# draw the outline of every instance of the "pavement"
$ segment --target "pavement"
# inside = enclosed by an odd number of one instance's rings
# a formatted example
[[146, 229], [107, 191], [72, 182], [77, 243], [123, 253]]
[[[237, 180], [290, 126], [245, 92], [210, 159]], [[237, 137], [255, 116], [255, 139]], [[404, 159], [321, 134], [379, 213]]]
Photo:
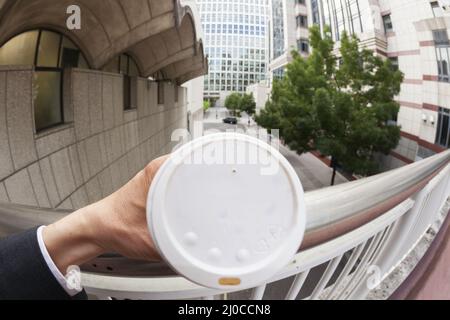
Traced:
[[[280, 151], [290, 163], [297, 173], [301, 181], [305, 191], [310, 191], [330, 186], [332, 174], [332, 169], [314, 155], [310, 153], [299, 155], [285, 146], [280, 144]], [[239, 123], [236, 125], [224, 124], [222, 119], [230, 115], [229, 114], [226, 108], [210, 108], [205, 114], [203, 125], [205, 131], [210, 130], [226, 131], [229, 130], [237, 130], [240, 132], [245, 132], [249, 129], [256, 129], [257, 125], [252, 121], [249, 127], [248, 122], [248, 118], [245, 114], [239, 119]], [[335, 185], [349, 182], [345, 177], [338, 173], [336, 174]]]
[[[333, 170], [314, 155], [310, 153], [307, 153], [300, 156], [295, 152], [280, 144], [280, 151], [290, 163], [297, 173], [305, 191], [310, 191], [330, 186]], [[336, 173], [335, 184], [336, 185], [348, 182], [348, 180], [339, 173]]]

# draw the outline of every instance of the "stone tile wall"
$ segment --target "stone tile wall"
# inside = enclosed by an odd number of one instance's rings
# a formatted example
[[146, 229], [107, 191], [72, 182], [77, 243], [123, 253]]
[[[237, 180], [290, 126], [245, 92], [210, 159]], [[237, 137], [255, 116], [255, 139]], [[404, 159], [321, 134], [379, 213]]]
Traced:
[[137, 108], [130, 110], [123, 110], [122, 75], [89, 70], [74, 69], [66, 72], [64, 79], [64, 103], [65, 119], [71, 122], [37, 134], [34, 129], [33, 110], [33, 69], [23, 67], [6, 68], [2, 67], [0, 71], [0, 201], [35, 206], [68, 209], [76, 209], [103, 198], [122, 186], [151, 160], [170, 151], [174, 144], [171, 140], [173, 130], [187, 127], [186, 90], [180, 87], [178, 103], [174, 101], [174, 85], [165, 82], [165, 105], [157, 105], [157, 84], [146, 79], [139, 78], [134, 80], [133, 101]]

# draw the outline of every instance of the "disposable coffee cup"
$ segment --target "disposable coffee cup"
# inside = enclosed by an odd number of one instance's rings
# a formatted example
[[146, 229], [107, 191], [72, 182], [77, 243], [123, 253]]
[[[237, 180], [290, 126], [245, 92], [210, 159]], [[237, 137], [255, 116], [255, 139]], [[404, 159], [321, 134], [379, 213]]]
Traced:
[[300, 246], [305, 231], [306, 219], [303, 188], [297, 174], [289, 163], [277, 150], [261, 140], [246, 135], [233, 133], [222, 133], [205, 136], [188, 143], [174, 152], [157, 173], [150, 188], [147, 205], [147, 218], [149, 230], [161, 256], [177, 273], [202, 286], [216, 289], [237, 290], [253, 287], [265, 282], [290, 263]]

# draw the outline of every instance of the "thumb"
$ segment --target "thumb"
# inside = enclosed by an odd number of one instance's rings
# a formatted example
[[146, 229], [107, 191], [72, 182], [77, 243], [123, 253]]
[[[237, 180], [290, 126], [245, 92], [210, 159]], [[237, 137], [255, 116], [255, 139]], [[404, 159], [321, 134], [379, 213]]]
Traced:
[[169, 155], [165, 155], [152, 161], [144, 168], [145, 184], [147, 188], [149, 188], [156, 174], [165, 161], [167, 161], [169, 157]]

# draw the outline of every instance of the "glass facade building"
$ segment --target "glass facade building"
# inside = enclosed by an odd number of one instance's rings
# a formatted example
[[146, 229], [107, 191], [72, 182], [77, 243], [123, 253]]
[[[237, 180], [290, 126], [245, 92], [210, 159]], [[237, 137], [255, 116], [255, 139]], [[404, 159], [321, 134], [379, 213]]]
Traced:
[[363, 22], [365, 17], [364, 14], [368, 14], [370, 11], [369, 3], [365, 1], [362, 2], [357, 0], [342, 0], [338, 1], [332, 0], [321, 0], [319, 4], [318, 1], [312, 1], [313, 13], [313, 19], [318, 21], [319, 17], [320, 6], [322, 6], [323, 18], [322, 16], [323, 23], [331, 27], [333, 39], [335, 41], [339, 41], [341, 34], [345, 31], [349, 34], [360, 34], [365, 32]]
[[200, 11], [204, 35], [205, 52], [209, 58], [209, 74], [205, 78], [205, 98], [219, 98], [221, 92], [237, 92], [244, 93], [249, 85], [265, 80], [268, 66], [268, 0], [227, 0], [223, 1], [209, 0], [198, 0], [197, 3]]
[[285, 51], [285, 41], [284, 28], [285, 30], [284, 21], [284, 15], [283, 0], [272, 0], [272, 24], [273, 42], [272, 47], [273, 45], [273, 55], [272, 59], [275, 59], [281, 56]]
[[272, 87], [273, 81], [281, 79], [284, 77], [288, 63], [292, 60], [291, 54], [293, 50], [297, 50], [304, 57], [308, 56], [309, 52], [309, 29], [311, 22], [309, 8], [310, 4], [310, 0], [270, 0], [270, 41], [270, 57], [268, 79], [269, 87]]

